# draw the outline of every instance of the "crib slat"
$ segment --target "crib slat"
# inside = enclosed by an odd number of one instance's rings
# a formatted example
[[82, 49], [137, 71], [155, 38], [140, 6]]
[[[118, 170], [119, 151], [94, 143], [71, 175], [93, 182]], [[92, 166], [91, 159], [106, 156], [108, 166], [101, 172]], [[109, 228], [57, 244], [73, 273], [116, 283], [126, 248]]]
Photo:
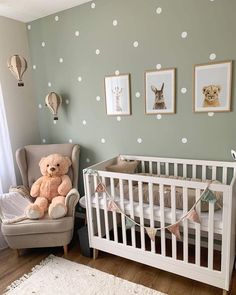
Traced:
[[196, 165], [192, 165], [192, 178], [195, 179], [196, 179], [196, 172], [197, 166]]
[[[174, 185], [171, 185], [171, 221], [173, 225], [176, 221], [176, 198], [175, 193], [176, 195], [176, 189]], [[176, 237], [173, 233], [172, 236], [172, 258], [176, 259], [177, 255], [176, 256], [177, 251], [176, 242]]]
[[[129, 196], [130, 206], [130, 210], [131, 214], [130, 215], [133, 220], [134, 218], [134, 208], [133, 197], [133, 193], [132, 180], [129, 180]], [[131, 229], [131, 238], [132, 246], [135, 247], [136, 247], [136, 243], [135, 230], [135, 226], [132, 226]]]
[[178, 164], [176, 163], [174, 163], [174, 176], [178, 176]]
[[[100, 214], [99, 199], [99, 195], [96, 191], [95, 193], [95, 195], [96, 209], [97, 225], [98, 231], [98, 235], [101, 239], [102, 238], [101, 229], [101, 223]], [[98, 183], [96, 174], [94, 177], [94, 187], [96, 190]]]
[[[106, 192], [103, 192], [104, 208], [104, 215], [105, 225], [106, 239], [109, 240], [110, 240], [109, 226], [108, 219], [107, 201], [107, 197]], [[107, 183], [105, 181], [105, 177], [102, 177], [102, 182], [103, 184]]]
[[[153, 203], [154, 205], [153, 200], [153, 185], [152, 183], [148, 183], [149, 193], [149, 200], [150, 216], [150, 227], [154, 228], [154, 218]], [[153, 242], [151, 239], [151, 250], [154, 254], [155, 252], [155, 239]]]
[[153, 162], [149, 161], [149, 173], [153, 174], [151, 173], [153, 173], [152, 163]]
[[187, 165], [185, 164], [183, 164], [183, 177], [186, 178], [187, 176]]
[[205, 181], [206, 179], [206, 166], [204, 165], [202, 165], [202, 180]]
[[157, 162], [157, 175], [160, 175], [161, 173], [161, 169], [160, 162]]
[[[200, 258], [201, 244], [200, 227], [201, 225], [199, 223], [195, 223], [195, 256], [195, 265], [196, 263], [199, 267], [200, 265]], [[196, 211], [198, 214], [200, 218], [201, 215], [200, 206], [201, 202], [199, 202], [196, 206]], [[196, 199], [197, 201], [200, 197], [200, 189], [196, 189]]]
[[85, 176], [86, 182], [86, 186], [85, 188], [86, 192], [86, 196], [88, 205], [87, 218], [87, 223], [88, 223], [91, 234], [91, 236], [94, 236], [94, 225], [92, 217], [93, 213], [92, 211], [91, 196], [90, 181], [89, 177], [90, 177], [87, 173]]
[[142, 182], [139, 181], [138, 183], [139, 197], [139, 210], [140, 222], [141, 228], [140, 226], [141, 242], [141, 249], [144, 250], [145, 250], [145, 232], [143, 227], [144, 225], [143, 208], [143, 187]]
[[165, 164], [165, 175], [169, 176], [169, 164], [167, 161]]
[[[117, 217], [116, 212], [113, 211], [112, 213], [113, 221], [113, 225], [114, 237], [114, 241], [117, 242], [118, 242], [118, 238], [117, 225]], [[114, 179], [112, 178], [110, 178], [111, 194], [112, 197], [115, 198], [115, 194]]]
[[[164, 201], [164, 188], [163, 184], [160, 184], [159, 186], [160, 194], [159, 192], [160, 198], [160, 215], [161, 227], [164, 227], [165, 225]], [[165, 229], [162, 229], [161, 232], [161, 254], [164, 256], [166, 256], [165, 235]]]
[[216, 166], [212, 166], [212, 180], [216, 180]]
[[227, 184], [227, 168], [225, 167], [223, 167], [223, 179], [222, 180], [223, 184]]
[[[183, 239], [184, 245], [183, 249], [184, 257], [184, 262], [188, 263], [188, 220], [185, 218], [183, 221]], [[185, 215], [188, 211], [188, 200], [187, 189], [185, 186], [183, 189], [183, 215]]]
[[141, 161], [142, 173], [145, 173], [145, 161]]
[[214, 203], [210, 202], [209, 201], [209, 206], [208, 223], [208, 267], [209, 269], [213, 269], [213, 254], [214, 248], [213, 250], [214, 242]]
[[[123, 184], [123, 180], [121, 179], [119, 179], [120, 196], [120, 207], [123, 212], [124, 212], [124, 197]], [[126, 230], [125, 217], [122, 213], [121, 215], [122, 231], [122, 240], [124, 245], [128, 244], [127, 243], [126, 236]]]

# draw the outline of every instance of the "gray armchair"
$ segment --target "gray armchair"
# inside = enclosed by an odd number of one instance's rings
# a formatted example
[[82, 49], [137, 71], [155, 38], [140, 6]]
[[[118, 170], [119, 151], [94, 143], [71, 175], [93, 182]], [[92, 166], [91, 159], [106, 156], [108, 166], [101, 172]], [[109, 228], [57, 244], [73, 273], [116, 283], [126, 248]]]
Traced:
[[36, 220], [26, 220], [11, 224], [2, 224], [2, 230], [3, 234], [9, 246], [14, 249], [48, 247], [63, 246], [65, 255], [67, 254], [68, 249], [68, 245], [72, 239], [74, 226], [75, 208], [80, 196], [77, 190], [78, 182], [79, 159], [80, 149], [79, 145], [69, 144], [51, 144], [49, 145], [29, 145], [16, 151], [16, 159], [20, 172], [24, 186], [30, 189], [35, 180], [41, 176], [40, 170], [38, 164], [41, 158], [53, 153], [58, 153], [67, 156], [71, 158], [72, 164], [68, 174], [72, 181], [73, 187], [66, 197], [66, 204], [68, 208], [68, 212], [65, 217], [58, 219], [50, 219], [47, 213], [42, 219]]

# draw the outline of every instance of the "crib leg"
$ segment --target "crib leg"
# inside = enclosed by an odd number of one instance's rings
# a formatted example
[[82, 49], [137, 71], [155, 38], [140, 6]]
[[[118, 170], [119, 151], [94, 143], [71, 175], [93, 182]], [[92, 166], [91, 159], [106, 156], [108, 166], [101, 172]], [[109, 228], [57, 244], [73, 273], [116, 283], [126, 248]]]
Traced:
[[223, 289], [222, 295], [228, 295], [230, 293], [228, 291]]
[[93, 259], [96, 260], [98, 256], [99, 251], [97, 249], [93, 248]]

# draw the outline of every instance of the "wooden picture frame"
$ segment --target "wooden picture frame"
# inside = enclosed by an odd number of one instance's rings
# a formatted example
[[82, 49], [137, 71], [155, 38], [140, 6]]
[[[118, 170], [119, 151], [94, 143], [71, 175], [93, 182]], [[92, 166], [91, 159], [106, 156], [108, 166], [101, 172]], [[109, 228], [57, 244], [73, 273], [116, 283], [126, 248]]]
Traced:
[[216, 62], [194, 65], [193, 86], [193, 112], [231, 112], [232, 88], [232, 60], [227, 61]]
[[154, 70], [146, 71], [145, 74], [145, 114], [149, 114], [153, 115], [160, 114], [174, 114], [176, 111], [176, 68], [168, 68], [166, 69]]
[[106, 107], [106, 111], [107, 115], [114, 116], [120, 116], [131, 115], [131, 103], [130, 82], [130, 74], [128, 73], [126, 74], [114, 75], [110, 76], [106, 76], [104, 80], [105, 89]]

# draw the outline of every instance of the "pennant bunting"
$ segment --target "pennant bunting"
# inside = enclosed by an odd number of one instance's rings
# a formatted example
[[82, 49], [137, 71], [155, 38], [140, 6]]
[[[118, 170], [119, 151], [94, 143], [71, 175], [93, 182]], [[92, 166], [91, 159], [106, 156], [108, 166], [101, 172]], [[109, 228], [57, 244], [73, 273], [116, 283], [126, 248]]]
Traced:
[[97, 194], [98, 193], [101, 193], [106, 191], [106, 188], [104, 184], [103, 183], [99, 183], [96, 189]]
[[156, 228], [149, 227], [145, 227], [145, 229], [149, 237], [152, 241], [155, 241], [155, 238], [157, 230]]
[[135, 227], [135, 222], [132, 220], [126, 217], [125, 221], [126, 229], [129, 229], [133, 227], [134, 225]]
[[177, 224], [170, 225], [168, 228], [168, 229], [171, 233], [175, 235], [178, 240], [181, 240], [180, 230], [179, 229], [179, 223], [175, 223]]
[[203, 193], [201, 197], [201, 200], [207, 202], [211, 202], [215, 203], [217, 200], [215, 196], [214, 192], [207, 188]]
[[114, 212], [118, 211], [119, 213], [119, 211], [114, 201], [110, 200], [109, 201], [107, 206], [107, 210], [110, 211]]
[[196, 223], [200, 223], [199, 224], [201, 223], [200, 220], [199, 216], [195, 209], [192, 209], [187, 215], [186, 217], [187, 219]]

